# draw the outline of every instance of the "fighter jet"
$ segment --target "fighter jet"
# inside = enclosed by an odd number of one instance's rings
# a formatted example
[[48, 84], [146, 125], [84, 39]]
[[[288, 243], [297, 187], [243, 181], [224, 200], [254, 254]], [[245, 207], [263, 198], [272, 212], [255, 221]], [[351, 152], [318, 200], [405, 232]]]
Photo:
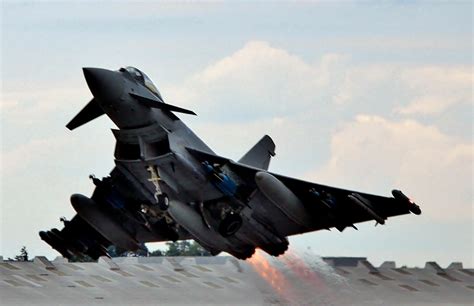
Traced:
[[66, 258], [89, 256], [94, 259], [108, 255], [107, 248], [112, 245], [124, 250], [137, 251], [147, 242], [170, 241], [193, 239], [214, 255], [226, 252], [240, 259], [250, 258], [257, 248], [277, 257], [288, 249], [288, 236], [309, 232], [334, 228], [342, 232], [348, 226], [356, 229], [355, 223], [373, 220], [382, 225], [388, 217], [412, 213], [419, 215], [422, 210], [399, 190], [392, 190], [392, 198], [322, 185], [280, 175], [268, 171], [270, 160], [275, 154], [275, 143], [266, 134], [238, 161], [217, 155], [177, 117], [177, 113], [196, 115], [193, 111], [165, 103], [158, 89], [146, 74], [131, 66], [117, 71], [95, 68], [83, 68], [83, 74], [94, 98], [65, 126], [71, 131], [106, 113], [118, 128], [112, 130], [116, 140], [114, 156], [115, 166], [110, 175], [101, 179], [91, 176], [95, 189], [90, 197], [74, 193], [69, 200], [77, 213], [69, 222], [63, 218], [64, 228], [39, 232], [40, 237]]

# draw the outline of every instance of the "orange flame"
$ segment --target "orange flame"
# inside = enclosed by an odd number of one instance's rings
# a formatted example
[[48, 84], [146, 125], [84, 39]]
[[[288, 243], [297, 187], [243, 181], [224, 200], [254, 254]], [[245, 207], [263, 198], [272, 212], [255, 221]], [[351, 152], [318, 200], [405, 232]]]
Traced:
[[248, 261], [253, 267], [260, 276], [270, 284], [275, 291], [283, 297], [288, 295], [290, 287], [288, 282], [284, 275], [277, 268], [273, 267], [270, 263], [258, 249], [255, 253]]

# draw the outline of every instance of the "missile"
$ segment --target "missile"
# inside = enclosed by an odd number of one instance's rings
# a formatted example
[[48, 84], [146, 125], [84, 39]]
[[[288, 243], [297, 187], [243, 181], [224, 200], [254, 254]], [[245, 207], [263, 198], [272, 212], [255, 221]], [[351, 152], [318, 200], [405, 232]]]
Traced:
[[102, 211], [95, 201], [85, 196], [78, 194], [73, 194], [70, 200], [73, 207], [81, 218], [83, 219], [98, 232], [112, 243], [117, 246], [124, 249], [133, 251], [138, 249], [139, 245], [135, 239], [116, 221]]
[[374, 212], [371, 205], [370, 204], [369, 200], [368, 200], [362, 196], [356, 193], [353, 193], [347, 196], [350, 200], [361, 208], [377, 221], [379, 223], [383, 225], [385, 223], [385, 219], [379, 215]]
[[62, 255], [67, 258], [71, 258], [74, 254], [68, 249], [64, 240], [59, 236], [51, 231], [40, 231], [39, 234], [42, 240], [49, 244], [52, 248], [56, 249]]
[[309, 228], [313, 226], [311, 218], [300, 199], [278, 179], [272, 175], [266, 172], [261, 171], [256, 173], [255, 178], [256, 183], [259, 189], [268, 200], [270, 201], [278, 208], [291, 220], [297, 224]]
[[396, 200], [407, 203], [409, 211], [415, 214], [415, 215], [419, 215], [421, 214], [421, 210], [419, 206], [417, 205], [401, 191], [399, 190], [394, 189], [393, 191], [392, 189], [392, 194]]
[[214, 185], [217, 188], [227, 196], [234, 197], [236, 193], [237, 189], [237, 184], [227, 175], [219, 171], [213, 166], [209, 164], [210, 163], [206, 161], [202, 163], [205, 172], [211, 177], [211, 181]]
[[337, 204], [334, 200], [334, 199], [330, 194], [323, 191], [321, 192], [317, 191], [315, 188], [311, 188], [309, 191], [310, 194], [319, 201], [319, 203], [323, 204], [323, 207], [330, 210], [336, 208]]

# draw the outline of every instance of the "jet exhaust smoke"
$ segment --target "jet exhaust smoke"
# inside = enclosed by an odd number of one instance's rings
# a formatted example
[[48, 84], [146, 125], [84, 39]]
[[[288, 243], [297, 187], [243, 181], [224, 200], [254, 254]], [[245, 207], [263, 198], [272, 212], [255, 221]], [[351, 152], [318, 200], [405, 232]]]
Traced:
[[[259, 250], [248, 261], [261, 278], [265, 280], [279, 297], [279, 302], [286, 305], [337, 305], [343, 302], [336, 292], [331, 289], [336, 287], [349, 292], [352, 291], [344, 278], [335, 272], [331, 266], [324, 262], [322, 258], [309, 249], [303, 250], [290, 249], [284, 255], [277, 257], [271, 257]], [[336, 283], [338, 286], [331, 286]]]

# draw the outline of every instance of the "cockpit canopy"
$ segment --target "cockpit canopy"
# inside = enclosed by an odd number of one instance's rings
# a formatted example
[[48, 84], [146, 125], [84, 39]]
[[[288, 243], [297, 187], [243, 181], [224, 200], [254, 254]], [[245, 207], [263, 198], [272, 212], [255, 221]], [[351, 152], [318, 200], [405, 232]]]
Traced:
[[161, 94], [159, 92], [157, 88], [151, 80], [145, 73], [134, 67], [129, 66], [127, 67], [121, 69], [123, 69], [129, 73], [136, 81], [143, 85], [156, 95], [162, 100]]

